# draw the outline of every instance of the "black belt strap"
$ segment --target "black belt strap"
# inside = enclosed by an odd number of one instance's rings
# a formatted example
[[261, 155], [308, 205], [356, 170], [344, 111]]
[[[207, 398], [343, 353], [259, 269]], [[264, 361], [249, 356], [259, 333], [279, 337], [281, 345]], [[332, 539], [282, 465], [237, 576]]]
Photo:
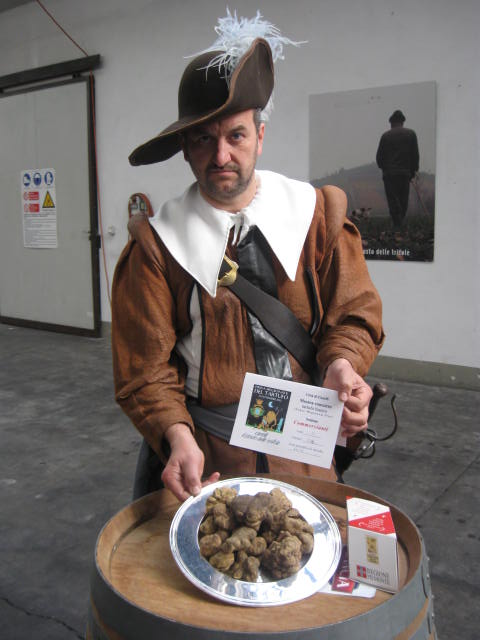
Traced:
[[[260, 321], [268, 332], [272, 334], [294, 357], [301, 365], [304, 370], [310, 373], [316, 369], [316, 350], [309, 335], [297, 318], [289, 308], [276, 298], [263, 291], [244, 278], [238, 271], [238, 266], [233, 262], [224, 258], [219, 275], [219, 285], [228, 286]], [[237, 273], [233, 282], [229, 283], [233, 277], [233, 271]]]
[[[271, 255], [271, 251], [265, 238], [257, 227], [253, 226], [246, 235], [236, 247], [236, 259], [238, 263], [240, 272], [247, 281], [262, 291], [267, 293], [274, 298], [278, 298], [278, 291], [274, 268]], [[268, 331], [254, 313], [247, 309], [247, 313], [253, 341], [256, 369], [259, 374], [279, 379], [292, 380], [292, 374], [288, 350]]]

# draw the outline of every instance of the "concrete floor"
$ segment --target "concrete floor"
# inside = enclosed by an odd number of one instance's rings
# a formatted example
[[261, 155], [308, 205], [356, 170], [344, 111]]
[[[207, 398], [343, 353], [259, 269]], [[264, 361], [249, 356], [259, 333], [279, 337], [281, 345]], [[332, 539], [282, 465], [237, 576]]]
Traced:
[[[0, 351], [2, 362], [0, 374], [0, 637], [4, 640], [67, 640], [84, 637], [89, 593], [89, 577], [96, 538], [104, 523], [131, 500], [131, 484], [140, 438], [113, 400], [109, 338], [92, 339], [0, 325]], [[382, 496], [406, 512], [416, 523], [423, 535], [430, 563], [438, 639], [473, 640], [480, 637], [474, 606], [480, 588], [479, 441], [480, 394], [476, 392], [385, 380], [395, 395], [401, 425], [395, 438], [377, 446], [377, 454], [370, 461], [359, 461], [345, 475], [346, 482]], [[371, 424], [381, 432], [392, 424], [389, 402], [383, 399]]]

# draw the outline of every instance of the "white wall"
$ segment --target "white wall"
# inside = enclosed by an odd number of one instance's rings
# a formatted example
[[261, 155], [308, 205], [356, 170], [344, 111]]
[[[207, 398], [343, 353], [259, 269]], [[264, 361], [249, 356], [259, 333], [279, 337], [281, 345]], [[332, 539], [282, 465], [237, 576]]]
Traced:
[[[479, 0], [321, 0], [239, 0], [227, 4], [241, 15], [253, 16], [257, 9], [292, 39], [309, 41], [299, 49], [288, 48], [285, 60], [277, 65], [275, 109], [260, 165], [300, 179], [309, 180], [308, 97], [312, 94], [427, 81], [437, 82], [436, 234], [434, 263], [368, 262], [370, 272], [384, 300], [384, 318], [387, 337], [383, 355], [474, 367], [480, 362], [479, 345], [480, 300], [478, 280], [480, 261], [476, 248], [479, 231], [479, 111], [480, 97], [478, 29], [480, 22]], [[49, 0], [47, 9], [90, 55], [101, 54], [104, 66], [96, 72], [97, 127], [100, 194], [108, 274], [111, 283], [114, 266], [126, 239], [127, 203], [129, 195], [137, 190], [149, 194], [156, 205], [179, 192], [192, 179], [180, 155], [165, 164], [136, 168], [129, 167], [127, 158], [132, 149], [176, 119], [176, 94], [179, 78], [186, 63], [182, 56], [201, 50], [213, 41], [216, 18], [225, 14], [226, 0], [82, 0]], [[0, 75], [81, 57], [81, 53], [58, 29], [34, 2], [0, 14]], [[102, 270], [102, 318], [107, 322], [110, 318], [105, 275]], [[112, 237], [106, 231], [113, 226], [118, 232]]]

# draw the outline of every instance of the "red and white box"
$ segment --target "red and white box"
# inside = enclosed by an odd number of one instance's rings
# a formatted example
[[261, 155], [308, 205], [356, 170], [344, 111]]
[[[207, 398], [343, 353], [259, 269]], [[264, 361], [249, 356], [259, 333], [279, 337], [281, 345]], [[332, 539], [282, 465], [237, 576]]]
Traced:
[[398, 569], [397, 538], [394, 525], [389, 507], [372, 501], [347, 496], [348, 536], [349, 576], [353, 580], [366, 583], [389, 592], [398, 592]]

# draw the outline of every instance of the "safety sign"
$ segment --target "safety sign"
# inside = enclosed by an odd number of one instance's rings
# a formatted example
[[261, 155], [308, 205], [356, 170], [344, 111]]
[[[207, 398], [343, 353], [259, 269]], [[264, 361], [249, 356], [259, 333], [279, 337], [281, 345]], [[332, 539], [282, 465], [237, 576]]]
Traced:
[[55, 170], [51, 168], [37, 169], [23, 170], [21, 174], [21, 184], [22, 196], [21, 200], [24, 238], [24, 248], [43, 248], [50, 249], [58, 247], [56, 192]]
[[42, 205], [44, 209], [51, 209], [55, 208], [54, 201], [53, 203], [52, 197], [49, 191], [47, 191]]

